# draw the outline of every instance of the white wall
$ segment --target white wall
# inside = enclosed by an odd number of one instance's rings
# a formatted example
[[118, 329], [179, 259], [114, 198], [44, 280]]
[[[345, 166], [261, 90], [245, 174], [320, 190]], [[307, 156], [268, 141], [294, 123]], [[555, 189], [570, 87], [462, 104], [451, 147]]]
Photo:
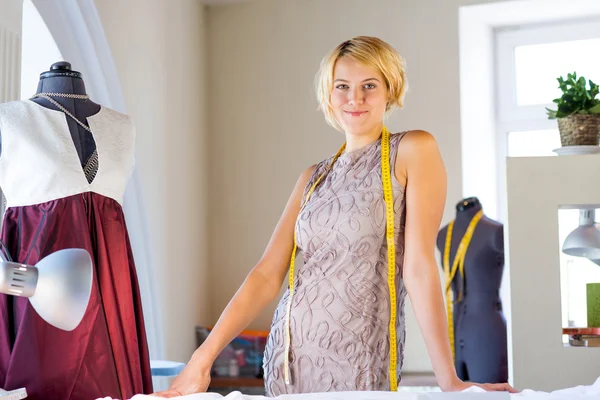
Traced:
[[194, 326], [198, 323], [208, 323], [209, 304], [207, 271], [206, 192], [207, 170], [205, 71], [205, 7], [195, 0], [177, 0], [177, 8], [168, 0], [95, 0], [115, 60], [128, 111], [136, 121], [137, 131], [136, 153], [145, 204], [149, 215], [148, 227], [154, 256], [154, 264], [158, 271], [156, 278], [165, 334], [165, 357], [172, 360], [187, 361], [195, 346]]
[[[129, 112], [136, 118], [138, 127], [138, 159], [146, 202], [152, 217], [149, 224], [157, 265], [164, 265], [157, 280], [161, 282], [167, 358], [186, 360], [193, 348], [193, 324], [212, 324], [261, 254], [300, 171], [335, 151], [344, 138], [327, 126], [317, 108], [312, 89], [313, 78], [322, 56], [341, 41], [359, 34], [379, 36], [393, 44], [407, 59], [410, 87], [404, 110], [396, 113], [387, 124], [394, 131], [417, 128], [431, 131], [437, 138], [448, 170], [449, 186], [444, 224], [454, 216], [454, 205], [461, 197], [461, 152], [459, 115], [458, 6], [488, 2], [473, 0], [341, 0], [319, 1], [293, 0], [258, 0], [223, 6], [210, 6], [205, 16], [200, 4], [192, 0], [178, 0], [176, 8], [168, 0], [95, 0], [115, 57]], [[431, 371], [431, 365], [409, 304], [407, 308], [408, 332], [405, 371]], [[250, 328], [268, 330], [274, 304]], [[209, 88], [206, 98], [202, 97], [204, 81]], [[206, 81], [203, 60], [208, 62]]]
[[[458, 6], [485, 2], [473, 0], [341, 0], [319, 1], [295, 0], [256, 0], [249, 3], [208, 8], [209, 112], [210, 255], [210, 280], [212, 305], [212, 320], [216, 319], [248, 272], [261, 255], [298, 175], [303, 169], [335, 152], [344, 138], [327, 126], [316, 108], [317, 104], [312, 89], [313, 78], [322, 57], [333, 47], [345, 39], [358, 35], [377, 35], [395, 46], [407, 60], [409, 89], [404, 110], [396, 113], [387, 124], [391, 130], [424, 129], [433, 133], [438, 140], [447, 169], [449, 181], [444, 223], [454, 217], [454, 204], [461, 199], [461, 150], [459, 117]], [[429, 359], [409, 304], [407, 310], [407, 343], [404, 371], [432, 371]], [[269, 329], [274, 304], [251, 327], [258, 329]]]

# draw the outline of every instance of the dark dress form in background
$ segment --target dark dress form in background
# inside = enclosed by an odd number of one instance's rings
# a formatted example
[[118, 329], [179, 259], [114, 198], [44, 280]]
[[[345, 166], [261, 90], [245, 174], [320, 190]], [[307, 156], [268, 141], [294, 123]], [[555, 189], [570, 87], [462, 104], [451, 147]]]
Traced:
[[[476, 227], [465, 257], [464, 272], [464, 288], [458, 271], [451, 284], [454, 295], [453, 318], [455, 333], [455, 366], [460, 379], [481, 383], [503, 383], [508, 381], [507, 340], [506, 322], [501, 308], [500, 289], [504, 264], [503, 225], [484, 215]], [[457, 212], [452, 235], [450, 255], [450, 264], [452, 265], [459, 243], [466, 231], [468, 224], [482, 207], [478, 199], [473, 197], [462, 200], [456, 205]], [[438, 233], [437, 246], [443, 256], [448, 226], [444, 226]], [[457, 303], [457, 293], [463, 289], [463, 300]]]

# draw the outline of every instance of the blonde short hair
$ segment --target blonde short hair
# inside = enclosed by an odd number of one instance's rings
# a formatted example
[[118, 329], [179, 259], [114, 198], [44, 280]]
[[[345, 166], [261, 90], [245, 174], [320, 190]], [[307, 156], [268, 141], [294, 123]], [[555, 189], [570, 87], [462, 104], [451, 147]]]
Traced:
[[319, 104], [319, 108], [323, 111], [326, 121], [336, 129], [343, 130], [334, 117], [330, 98], [333, 88], [333, 75], [336, 62], [343, 57], [349, 57], [358, 62], [377, 70], [384, 78], [388, 93], [388, 104], [386, 108], [386, 114], [395, 107], [402, 108], [404, 96], [408, 87], [405, 74], [405, 63], [401, 55], [390, 45], [384, 41], [375, 37], [358, 36], [344, 42], [335, 47], [321, 62], [319, 70], [315, 78], [315, 88]]

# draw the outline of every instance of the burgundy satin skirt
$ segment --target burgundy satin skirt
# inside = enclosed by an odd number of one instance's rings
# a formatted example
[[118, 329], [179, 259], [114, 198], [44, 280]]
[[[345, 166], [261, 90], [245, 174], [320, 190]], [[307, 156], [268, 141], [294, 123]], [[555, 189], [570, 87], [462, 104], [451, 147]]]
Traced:
[[122, 208], [115, 200], [89, 192], [32, 206], [12, 207], [6, 211], [1, 237], [14, 261], [32, 265], [50, 253], [67, 248], [82, 248], [88, 251], [94, 261], [94, 271], [91, 298], [83, 320], [75, 330], [68, 332], [53, 327], [40, 318], [27, 299], [0, 294], [0, 387], [9, 390], [25, 387], [28, 392], [28, 399], [75, 400], [90, 400], [107, 396], [124, 399], [140, 393], [148, 394], [152, 392], [152, 385], [148, 349], [137, 277]]

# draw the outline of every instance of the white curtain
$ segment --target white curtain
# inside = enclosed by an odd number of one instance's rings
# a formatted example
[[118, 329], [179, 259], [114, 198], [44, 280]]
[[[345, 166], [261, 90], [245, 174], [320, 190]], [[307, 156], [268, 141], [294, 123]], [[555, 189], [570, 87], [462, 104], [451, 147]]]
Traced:
[[[93, 0], [32, 0], [53, 36], [65, 60], [71, 63], [73, 69], [82, 73], [88, 94], [96, 102], [125, 114], [126, 109], [116, 70], [108, 43], [95, 5]], [[153, 277], [154, 267], [146, 223], [146, 211], [141, 193], [137, 167], [133, 173], [125, 194], [124, 203], [124, 212], [135, 261], [140, 287], [150, 354], [151, 359], [164, 359], [164, 345], [161, 320]]]
[[[2, 2], [2, 6], [0, 14], [0, 103], [2, 103], [19, 99], [20, 89], [20, 76], [21, 54], [20, 50], [21, 44], [22, 0], [7, 0]], [[0, 190], [0, 228], [2, 224], [5, 210], [4, 196]]]

